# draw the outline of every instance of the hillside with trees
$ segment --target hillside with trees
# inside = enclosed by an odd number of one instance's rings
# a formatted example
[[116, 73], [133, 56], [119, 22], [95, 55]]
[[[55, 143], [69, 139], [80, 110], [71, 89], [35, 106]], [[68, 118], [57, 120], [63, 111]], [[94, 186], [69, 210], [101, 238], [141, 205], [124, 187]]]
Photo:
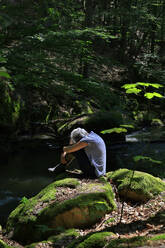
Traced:
[[[107, 120], [107, 125], [103, 126], [101, 130], [118, 127], [122, 124], [134, 124], [136, 128], [149, 125], [153, 122], [164, 122], [164, 97], [163, 99], [164, 89], [165, 70], [164, 66], [165, 60], [164, 38], [165, 20], [164, 16], [165, 10], [165, 4], [163, 0], [141, 1], [111, 1], [83, 0], [75, 1], [71, 0], [63, 1], [44, 1], [10, 0], [6, 1], [0, 0], [0, 11], [0, 43], [1, 47], [0, 56], [1, 95], [0, 108], [1, 119], [0, 124], [2, 132], [15, 137], [20, 134], [32, 131], [39, 123], [52, 128], [55, 133], [60, 135], [63, 125], [80, 117], [86, 115], [91, 117], [101, 113], [100, 119]], [[136, 87], [124, 89], [122, 85], [138, 83], [137, 82], [145, 83]], [[143, 96], [147, 93], [151, 94]]]
[[[146, 247], [161, 246], [165, 239], [164, 231], [165, 227], [164, 166], [164, 143], [165, 131], [162, 132], [165, 120], [165, 0], [109, 0], [40, 0], [36, 1], [28, 0], [0, 0], [0, 153], [1, 183], [0, 196], [2, 205], [10, 207], [13, 212], [8, 216], [9, 209], [0, 208], [0, 247], [24, 247], [28, 248], [41, 247], [91, 247], [137, 247], [142, 246]], [[61, 174], [50, 184], [53, 180], [50, 175], [46, 175], [48, 165], [52, 158], [54, 167], [60, 148], [68, 142], [70, 130], [79, 126], [94, 131], [104, 138], [110, 152], [106, 176], [95, 180], [82, 179], [77, 170], [66, 170], [66, 174]], [[147, 128], [156, 128], [160, 135], [155, 140], [150, 131], [148, 141], [143, 136], [143, 143], [138, 141], [134, 146], [132, 142], [126, 150], [122, 145], [128, 145], [125, 135], [148, 130]], [[86, 229], [79, 229], [86, 220]], [[153, 150], [145, 153], [151, 144]], [[70, 217], [66, 225], [66, 215]], [[63, 230], [66, 226], [73, 229]], [[116, 149], [115, 144], [120, 146]]]

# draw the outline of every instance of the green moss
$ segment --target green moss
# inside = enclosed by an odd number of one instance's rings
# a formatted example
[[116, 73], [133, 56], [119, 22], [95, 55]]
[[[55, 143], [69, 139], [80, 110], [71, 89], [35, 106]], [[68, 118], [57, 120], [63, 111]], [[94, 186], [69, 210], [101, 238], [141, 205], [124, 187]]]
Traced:
[[151, 238], [149, 239], [153, 241], [161, 240], [165, 240], [165, 233], [163, 234], [157, 235]]
[[7, 245], [4, 241], [0, 240], [0, 248], [15, 248], [12, 246]]
[[63, 232], [57, 235], [49, 237], [49, 238], [48, 240], [52, 242], [57, 242], [62, 240], [63, 239], [68, 238], [66, 237], [76, 238], [80, 236], [79, 232], [74, 229], [69, 229], [67, 230], [66, 230]]
[[[151, 242], [153, 241], [152, 245], [153, 243], [154, 245], [154, 241], [165, 240], [165, 234], [159, 234], [161, 235], [157, 235], [151, 238], [147, 237], [142, 237], [138, 236], [128, 239], [124, 238], [120, 239], [114, 239], [110, 241], [107, 247], [108, 248], [118, 248], [133, 247], [131, 248], [136, 247], [140, 247], [146, 245], [147, 245], [147, 241]], [[151, 246], [151, 243], [150, 244]]]
[[[22, 202], [10, 215], [8, 219], [7, 226], [7, 232], [14, 230], [14, 238], [25, 241], [29, 235], [32, 242], [40, 240], [40, 238], [44, 238], [54, 234], [54, 230], [48, 230], [44, 235], [35, 227], [43, 225], [51, 229], [51, 224], [54, 219], [59, 215], [75, 208], [80, 210], [83, 217], [81, 223], [77, 225], [88, 226], [94, 223], [102, 218], [104, 214], [110, 212], [116, 208], [116, 205], [114, 199], [114, 195], [111, 187], [109, 183], [105, 181], [105, 183], [89, 183], [83, 187], [80, 184], [78, 179], [74, 178], [66, 178], [61, 180], [56, 181], [49, 185], [45, 188], [38, 194], [32, 198]], [[56, 191], [58, 187], [65, 187], [76, 188], [79, 193], [73, 198], [60, 202], [56, 201]], [[60, 222], [57, 227], [65, 227], [65, 223], [60, 226]], [[24, 229], [24, 234], [20, 237], [20, 233]]]
[[115, 218], [110, 218], [106, 220], [105, 223], [106, 224], [113, 222], [115, 222]]
[[[95, 213], [95, 211], [104, 212], [102, 211], [108, 212], [112, 210], [113, 208], [113, 203], [112, 205], [110, 201], [109, 205], [105, 196], [105, 193], [92, 193], [88, 195], [86, 194], [79, 195], [76, 199], [65, 200], [67, 201], [61, 203], [57, 205], [55, 205], [48, 209], [44, 209], [41, 213], [42, 219], [50, 219], [55, 216], [66, 211], [71, 209], [75, 207], [77, 207], [81, 209], [83, 209], [86, 207], [88, 207], [91, 217], [99, 218], [101, 216], [97, 216], [93, 213]], [[115, 208], [115, 203], [114, 206]]]
[[102, 183], [107, 183], [107, 177], [105, 176], [101, 176], [100, 178], [99, 176], [99, 181]]
[[47, 244], [45, 243], [52, 243], [52, 246], [54, 246], [54, 245], [58, 247], [61, 247], [61, 244], [64, 244], [64, 242], [68, 244], [69, 243], [76, 238], [80, 236], [78, 232], [74, 229], [68, 229], [61, 233], [60, 234], [49, 237], [47, 241], [36, 242], [29, 245], [25, 246], [25, 248], [32, 248], [39, 247], [43, 247]]
[[55, 186], [58, 187], [68, 187], [75, 188], [80, 185], [79, 181], [77, 179], [73, 178], [65, 178], [65, 179], [58, 181], [55, 182]]
[[[113, 235], [113, 233], [107, 232], [101, 232], [99, 233], [95, 233], [91, 235], [87, 235], [85, 239], [84, 240], [81, 238], [78, 240], [74, 242], [70, 245], [69, 244], [68, 248], [73, 248], [71, 247], [78, 248], [93, 248], [95, 247], [100, 248], [104, 247], [107, 242], [107, 238], [112, 235]], [[75, 244], [78, 243], [77, 245]]]
[[108, 246], [105, 247], [109, 248], [121, 248], [130, 247], [134, 248], [132, 247], [137, 247], [141, 246], [145, 244], [147, 240], [147, 237], [141, 237], [137, 236], [139, 237], [135, 237], [128, 239], [124, 238], [120, 239], [114, 239], [109, 242]]
[[[82, 188], [82, 193], [80, 192], [81, 194], [75, 198], [67, 200], [57, 205], [53, 205], [52, 207], [47, 209], [43, 209], [41, 213], [42, 218], [51, 218], [51, 216], [54, 216], [58, 214], [62, 213], [75, 207], [82, 209], [88, 206], [91, 217], [94, 215], [95, 211], [102, 212], [108, 212], [116, 208], [116, 205], [114, 201], [114, 197], [111, 186], [108, 183], [104, 185], [96, 184], [92, 184], [92, 189], [96, 188], [98, 190], [94, 190], [97, 192], [90, 192], [89, 188], [85, 186], [85, 188]], [[88, 189], [90, 193], [90, 194], [83, 193]]]
[[165, 183], [159, 178], [153, 176], [147, 173], [142, 172], [138, 171], [134, 171], [126, 169], [120, 169], [110, 173], [107, 173], [107, 177], [111, 179], [117, 184], [119, 192], [123, 190], [123, 189], [127, 189], [128, 187], [133, 191], [134, 191], [139, 194], [143, 194], [147, 199], [149, 199], [165, 190]]
[[56, 188], [59, 187], [66, 187], [75, 188], [80, 184], [77, 179], [73, 178], [64, 178], [66, 179], [56, 181], [53, 183], [49, 185], [45, 188], [37, 195], [36, 194], [36, 199], [37, 199], [43, 202], [48, 202], [53, 199], [55, 199], [56, 192]]
[[[20, 221], [23, 221], [23, 218], [25, 222], [25, 219], [29, 219], [34, 217], [35, 216], [31, 216], [32, 210], [33, 212], [33, 207], [37, 204], [37, 200], [34, 198], [32, 198], [27, 201], [29, 202], [25, 204], [25, 203], [20, 204], [16, 209], [12, 211], [9, 217], [8, 222], [9, 220], [9, 223], [12, 218], [14, 223], [16, 217], [17, 219], [19, 215]], [[26, 213], [26, 218], [25, 216]]]
[[17, 119], [18, 120], [20, 116], [21, 106], [20, 99], [17, 101], [13, 101], [13, 110], [14, 110], [12, 114], [12, 122], [15, 123], [16, 123]]
[[67, 187], [65, 186], [71, 187], [75, 187], [80, 184], [79, 183], [77, 179], [71, 178], [67, 178], [59, 181], [57, 181], [49, 185], [45, 188], [39, 193], [34, 197], [30, 199], [25, 203], [20, 204], [14, 211], [12, 211], [9, 217], [7, 226], [8, 230], [14, 224], [16, 219], [18, 219], [18, 215], [19, 217], [19, 222], [26, 223], [32, 221], [30, 222], [34, 222], [36, 219], [37, 218], [33, 213], [35, 206], [41, 202], [48, 202], [53, 199], [54, 201], [56, 194], [56, 187]]
[[43, 242], [39, 242], [33, 243], [29, 245], [25, 246], [25, 248], [32, 248], [41, 247], [45, 247], [45, 244], [49, 243], [47, 242], [49, 241], [41, 241]]

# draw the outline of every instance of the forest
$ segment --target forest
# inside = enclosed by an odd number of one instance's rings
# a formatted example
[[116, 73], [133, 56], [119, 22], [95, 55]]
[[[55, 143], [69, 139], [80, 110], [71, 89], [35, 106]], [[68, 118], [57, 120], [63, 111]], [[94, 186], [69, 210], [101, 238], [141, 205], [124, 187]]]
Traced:
[[1, 46], [0, 61], [1, 93], [0, 112], [1, 118], [0, 123], [2, 134], [7, 133], [9, 138], [20, 134], [29, 132], [38, 124], [50, 125], [56, 133], [60, 135], [64, 125], [84, 115], [90, 116], [91, 121], [105, 119], [106, 124], [102, 126], [101, 130], [119, 127], [123, 124], [132, 124], [135, 129], [150, 125], [163, 125], [164, 115], [164, 85], [165, 73], [164, 69], [165, 59], [164, 37], [165, 21], [164, 15], [165, 5], [163, 0], [143, 1], [118, 1], [80, 0], [75, 2], [71, 0], [63, 1], [37, 1], [15, 0], [1, 1], [0, 11], [1, 29], [0, 40]]
[[[164, 153], [163, 143], [165, 136], [164, 126], [165, 118], [165, 0], [159, 0], [77, 0], [40, 0], [36, 1], [28, 0], [0, 0], [0, 149], [1, 167], [10, 160], [24, 148], [33, 149], [40, 148], [42, 142], [39, 138], [46, 137], [48, 142], [53, 142], [54, 147], [66, 145], [71, 130], [76, 127], [82, 127], [88, 130], [93, 130], [105, 139], [107, 146], [126, 143], [126, 136], [135, 132], [154, 130], [154, 134], [150, 131], [147, 146], [150, 142], [161, 146], [154, 150], [153, 154], [145, 154], [146, 144], [137, 144], [133, 152], [135, 166], [133, 170], [137, 169], [151, 174], [164, 180], [165, 176], [164, 167], [165, 158], [160, 158], [158, 150]], [[119, 158], [118, 153], [110, 154], [110, 171], [119, 168], [126, 168], [132, 170], [132, 162], [125, 166], [125, 158]], [[151, 202], [154, 210], [165, 205], [164, 200], [157, 198], [158, 206], [155, 205], [155, 200]], [[127, 212], [131, 211], [127, 201], [126, 206]], [[160, 134], [154, 140], [155, 130]], [[75, 244], [72, 247], [88, 247]], [[136, 205], [136, 212], [140, 212], [140, 208]], [[113, 245], [112, 244], [108, 247], [125, 247]], [[94, 229], [99, 231], [100, 224]], [[114, 180], [112, 174], [108, 180]], [[23, 204], [28, 201], [25, 196]], [[140, 153], [136, 153], [138, 149], [142, 149]], [[139, 247], [132, 246], [127, 243], [127, 247]], [[127, 218], [120, 216], [127, 222]], [[149, 206], [143, 205], [146, 210]], [[146, 140], [144, 135], [141, 140]], [[31, 248], [36, 246], [26, 246]], [[0, 198], [2, 193], [0, 189]]]

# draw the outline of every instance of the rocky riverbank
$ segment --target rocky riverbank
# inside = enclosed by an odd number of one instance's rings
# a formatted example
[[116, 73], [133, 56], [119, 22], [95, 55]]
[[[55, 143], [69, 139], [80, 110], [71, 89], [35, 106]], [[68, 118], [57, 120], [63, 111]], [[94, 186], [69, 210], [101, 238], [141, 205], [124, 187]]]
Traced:
[[[25, 247], [29, 248], [36, 247], [60, 247], [93, 247], [94, 244], [98, 243], [100, 247], [119, 247], [120, 244], [125, 243], [130, 244], [130, 247], [139, 247], [135, 244], [154, 244], [154, 238], [157, 233], [161, 235], [156, 239], [164, 242], [165, 221], [164, 217], [165, 209], [165, 183], [160, 179], [152, 176], [146, 173], [123, 169], [108, 173], [105, 177], [95, 180], [83, 179], [79, 173], [67, 172], [69, 174], [61, 175], [51, 184], [34, 197], [30, 199], [23, 199], [21, 204], [12, 212], [8, 219], [6, 230], [3, 230], [1, 237], [2, 241], [13, 247]], [[141, 195], [141, 197], [137, 199], [137, 195]]]

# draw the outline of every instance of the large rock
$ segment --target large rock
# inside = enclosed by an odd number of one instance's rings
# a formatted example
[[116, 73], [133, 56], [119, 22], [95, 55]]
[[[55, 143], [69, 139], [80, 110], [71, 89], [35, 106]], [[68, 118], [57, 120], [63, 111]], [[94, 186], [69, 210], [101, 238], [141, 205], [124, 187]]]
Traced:
[[7, 222], [7, 233], [14, 239], [27, 244], [45, 239], [51, 235], [56, 234], [57, 230], [61, 229], [78, 228], [86, 228], [98, 222], [103, 217], [115, 209], [116, 207], [114, 200], [114, 196], [110, 184], [103, 178], [104, 180], [99, 179], [93, 180], [82, 180], [75, 178], [66, 178], [54, 182], [45, 188], [33, 198], [29, 199], [24, 198], [21, 203], [10, 215]]
[[66, 239], [68, 235], [67, 236], [62, 234], [60, 238], [56, 237], [58, 236], [52, 237], [47, 241], [40, 242], [38, 243], [34, 243], [30, 245], [27, 245], [26, 248], [30, 248], [47, 247], [43, 245], [49, 244], [51, 247], [62, 248], [60, 247], [67, 248], [65, 247], [72, 248], [95, 248], [93, 247], [101, 248], [105, 247], [108, 243], [112, 238], [116, 237], [112, 232], [104, 231], [103, 232], [99, 232], [93, 233], [88, 234], [83, 237], [81, 235], [79, 238], [75, 236], [75, 237], [72, 236], [70, 240]]
[[49, 237], [49, 239], [47, 240], [41, 241], [36, 243], [32, 243], [32, 244], [26, 246], [26, 248], [31, 248], [46, 247], [46, 245], [49, 245], [49, 247], [57, 247], [55, 248], [67, 247], [74, 241], [78, 239], [81, 237], [79, 231], [75, 229], [67, 229], [65, 231], [53, 236]]
[[0, 238], [0, 248], [15, 248], [17, 247], [11, 246], [9, 245], [2, 240]]
[[117, 189], [120, 196], [125, 198], [125, 199], [137, 202], [144, 202], [152, 198], [162, 192], [165, 191], [165, 182], [163, 182], [160, 178], [156, 177], [144, 172], [136, 171], [125, 169], [120, 169], [113, 172], [111, 172], [107, 173], [107, 177], [117, 186]]

